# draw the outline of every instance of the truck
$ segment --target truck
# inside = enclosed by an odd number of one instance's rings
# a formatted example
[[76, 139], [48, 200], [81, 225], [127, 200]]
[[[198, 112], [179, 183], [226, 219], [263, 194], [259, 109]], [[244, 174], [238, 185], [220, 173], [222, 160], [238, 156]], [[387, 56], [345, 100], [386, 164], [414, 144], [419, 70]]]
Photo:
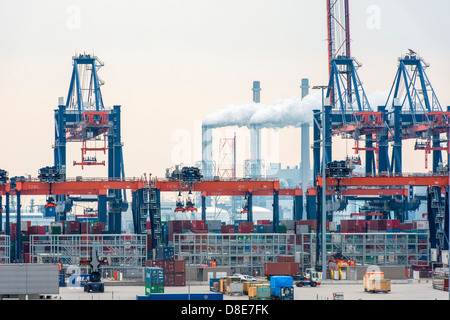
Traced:
[[269, 282], [272, 276], [290, 276], [292, 277], [300, 275], [300, 263], [296, 262], [268, 262], [264, 263], [264, 275]]
[[271, 300], [294, 300], [293, 276], [272, 276], [270, 279], [270, 290]]
[[322, 273], [317, 271], [312, 268], [307, 268], [304, 273], [304, 274], [292, 277], [296, 281], [295, 283], [297, 287], [309, 286], [314, 287], [321, 284], [322, 278]]

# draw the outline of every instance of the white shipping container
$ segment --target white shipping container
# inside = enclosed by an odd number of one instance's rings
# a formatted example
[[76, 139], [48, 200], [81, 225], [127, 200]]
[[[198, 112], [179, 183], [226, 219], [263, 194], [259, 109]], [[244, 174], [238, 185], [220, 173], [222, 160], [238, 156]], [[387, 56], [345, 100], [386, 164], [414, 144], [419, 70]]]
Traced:
[[415, 222], [414, 220], [415, 229], [426, 230], [430, 229], [429, 228], [428, 220], [416, 220]]
[[449, 251], [447, 250], [443, 250], [441, 256], [441, 262], [444, 264], [448, 264], [449, 258]]
[[306, 225], [297, 225], [296, 228], [296, 232], [297, 234], [310, 233], [310, 226]]
[[337, 221], [330, 221], [329, 224], [329, 231], [332, 232], [337, 232], [337, 228], [338, 224]]
[[24, 231], [28, 231], [28, 222], [26, 221], [21, 221], [21, 230]]

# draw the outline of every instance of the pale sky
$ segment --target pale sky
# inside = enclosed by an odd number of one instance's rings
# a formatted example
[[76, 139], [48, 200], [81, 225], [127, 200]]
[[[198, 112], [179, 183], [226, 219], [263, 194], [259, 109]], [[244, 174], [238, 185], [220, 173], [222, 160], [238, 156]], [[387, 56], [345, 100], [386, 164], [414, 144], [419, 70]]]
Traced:
[[[265, 103], [284, 96], [300, 96], [300, 78], [309, 78], [311, 86], [328, 82], [326, 27], [326, 1], [288, 0], [231, 0], [67, 1], [57, 0], [25, 1], [0, 1], [0, 102], [3, 136], [0, 142], [1, 154], [0, 168], [9, 171], [10, 176], [29, 174], [36, 178], [39, 168], [53, 164], [54, 112], [60, 96], [66, 98], [72, 69], [72, 56], [78, 53], [95, 53], [106, 65], [98, 72], [105, 85], [101, 87], [105, 106], [122, 105], [122, 134], [126, 177], [151, 173], [162, 178], [166, 168], [175, 165], [173, 155], [183, 142], [188, 143], [192, 162], [200, 160], [198, 127], [206, 114], [231, 104], [241, 104], [252, 100], [251, 86], [254, 79], [261, 82], [261, 101]], [[449, 57], [450, 2], [442, 0], [421, 1], [417, 0], [350, 0], [351, 52], [362, 64], [359, 74], [367, 93], [389, 90], [394, 80], [398, 57], [413, 48], [430, 64], [427, 73], [443, 108], [450, 104], [450, 61]], [[283, 129], [278, 132], [280, 139], [277, 156], [283, 165], [298, 165], [300, 160], [300, 129]], [[70, 166], [73, 160], [80, 161], [81, 153], [78, 145], [68, 144], [68, 175], [107, 176], [107, 167], [81, 170]], [[415, 152], [414, 165], [404, 156], [404, 171], [424, 170], [424, 152]], [[344, 155], [341, 149], [333, 152], [337, 158]], [[232, 128], [223, 134], [232, 134]], [[346, 142], [349, 151], [353, 145]]]

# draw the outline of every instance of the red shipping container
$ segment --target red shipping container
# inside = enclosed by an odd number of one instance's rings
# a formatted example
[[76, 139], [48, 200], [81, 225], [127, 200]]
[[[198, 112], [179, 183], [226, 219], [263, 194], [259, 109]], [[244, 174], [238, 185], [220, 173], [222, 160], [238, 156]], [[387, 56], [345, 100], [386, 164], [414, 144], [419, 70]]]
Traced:
[[103, 232], [103, 228], [100, 226], [94, 226], [96, 225], [92, 226], [91, 233], [94, 234], [101, 234]]
[[178, 273], [174, 273], [174, 285], [177, 286], [185, 286], [186, 284], [186, 276], [184, 272], [180, 273], [179, 271]]
[[386, 229], [400, 229], [400, 220], [398, 219], [390, 219], [386, 220]]
[[379, 227], [379, 223], [378, 221], [380, 220], [369, 220], [368, 223], [367, 229], [370, 230], [380, 230]]
[[182, 229], [185, 230], [191, 230], [191, 221], [189, 220], [181, 220], [182, 222]]
[[293, 262], [275, 262], [273, 263], [264, 263], [264, 275], [272, 276], [276, 275], [283, 276], [291, 276], [299, 274], [300, 264], [301, 263]]
[[67, 230], [69, 233], [76, 232], [80, 232], [80, 222], [78, 221], [67, 221]]
[[145, 266], [148, 267], [158, 267], [164, 269], [164, 262], [166, 261], [162, 260], [146, 260]]
[[185, 260], [174, 260], [174, 272], [177, 273], [184, 273], [185, 271]]
[[238, 227], [238, 232], [241, 233], [250, 233], [254, 232], [254, 226], [253, 222], [240, 222], [239, 226]]
[[27, 240], [27, 242], [23, 242], [22, 245], [22, 251], [25, 253], [29, 253], [30, 251], [30, 244]]
[[234, 225], [221, 225], [221, 233], [235, 233], [235, 229]]
[[249, 226], [245, 226], [244, 224], [244, 226], [240, 225], [238, 228], [238, 233], [251, 233], [252, 231], [252, 230]]
[[412, 223], [400, 223], [400, 227], [399, 228], [401, 231], [406, 230], [410, 230], [414, 229], [414, 224]]
[[86, 234], [92, 233], [91, 232], [91, 227], [90, 222], [82, 222], [81, 221], [80, 226], [81, 233]]
[[164, 260], [164, 265], [163, 270], [164, 268], [165, 273], [174, 273], [175, 271], [175, 264], [174, 260]]
[[206, 226], [206, 224], [204, 220], [193, 220], [191, 223], [191, 229], [196, 231], [201, 230], [205, 230]]
[[182, 233], [182, 221], [180, 220], [172, 220], [170, 221], [169, 222], [169, 232], [176, 233]]
[[165, 270], [164, 273], [164, 285], [167, 286], [174, 286], [175, 282], [175, 278], [174, 273], [167, 273]]
[[260, 225], [269, 225], [271, 224], [271, 220], [257, 220], [257, 224]]
[[378, 221], [378, 230], [386, 230], [387, 228], [387, 220], [383, 220], [385, 219], [381, 220], [376, 220], [374, 221]]
[[279, 256], [278, 257], [278, 262], [295, 262], [294, 260], [294, 256], [291, 256], [281, 255]]

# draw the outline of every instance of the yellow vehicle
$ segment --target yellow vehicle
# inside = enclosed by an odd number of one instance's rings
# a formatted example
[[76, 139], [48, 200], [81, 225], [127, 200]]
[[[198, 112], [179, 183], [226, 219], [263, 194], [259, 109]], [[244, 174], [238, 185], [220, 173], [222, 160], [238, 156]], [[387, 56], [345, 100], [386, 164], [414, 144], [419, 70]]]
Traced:
[[354, 262], [352, 261], [347, 260], [343, 259], [331, 259], [328, 264], [330, 278], [336, 280], [346, 280], [347, 278], [347, 271], [349, 266], [354, 265]]

